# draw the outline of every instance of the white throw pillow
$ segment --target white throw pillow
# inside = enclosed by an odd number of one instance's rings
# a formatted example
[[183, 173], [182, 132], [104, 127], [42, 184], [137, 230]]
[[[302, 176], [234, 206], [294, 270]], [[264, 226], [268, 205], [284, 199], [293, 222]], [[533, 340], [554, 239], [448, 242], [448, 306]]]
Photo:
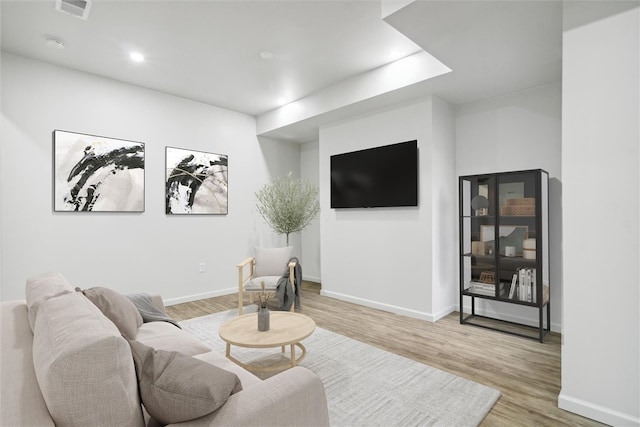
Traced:
[[286, 272], [289, 260], [293, 257], [293, 249], [292, 245], [287, 247], [279, 248], [267, 248], [255, 247], [255, 258], [254, 277], [271, 276], [281, 276]]

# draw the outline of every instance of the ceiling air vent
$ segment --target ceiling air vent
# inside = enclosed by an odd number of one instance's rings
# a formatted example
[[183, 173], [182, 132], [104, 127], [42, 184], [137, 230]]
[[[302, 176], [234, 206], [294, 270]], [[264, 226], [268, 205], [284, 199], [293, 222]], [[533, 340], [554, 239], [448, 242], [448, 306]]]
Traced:
[[56, 4], [55, 8], [56, 10], [75, 17], [85, 20], [87, 19], [91, 6], [91, 0], [56, 0]]

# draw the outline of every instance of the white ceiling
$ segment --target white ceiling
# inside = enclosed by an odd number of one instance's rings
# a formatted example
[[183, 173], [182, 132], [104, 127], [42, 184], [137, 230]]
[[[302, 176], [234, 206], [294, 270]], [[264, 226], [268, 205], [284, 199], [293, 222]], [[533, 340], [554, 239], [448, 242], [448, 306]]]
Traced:
[[[55, 0], [39, 1], [19, 1], [1, 0], [2, 50], [53, 63], [256, 116], [351, 76], [385, 64], [418, 51], [419, 47], [381, 20], [380, 1], [122, 1], [94, 0], [86, 21], [54, 11]], [[55, 50], [45, 46], [46, 36], [56, 36], [67, 46], [62, 50]], [[127, 55], [133, 49], [147, 55], [144, 64], [132, 64]], [[259, 58], [262, 51], [272, 52], [274, 56], [270, 61]]]
[[531, 1], [474, 1], [417, 1], [387, 19], [388, 22], [431, 54], [452, 69], [452, 73], [439, 80], [434, 90], [454, 105], [481, 99], [485, 99], [560, 80], [562, 64], [562, 3], [558, 1], [535, 0]]
[[[128, 1], [94, 0], [87, 22], [53, 10], [56, 0], [36, 1], [0, 0], [2, 50], [256, 116], [278, 108], [285, 103], [313, 94], [317, 96], [331, 86], [424, 49], [452, 69], [451, 73], [402, 88], [294, 123], [288, 123], [269, 135], [303, 142], [317, 138], [317, 127], [324, 122], [433, 93], [454, 104], [489, 98], [561, 80], [562, 1], [482, 0], [419, 0], [382, 20], [380, 1], [354, 0], [323, 1], [301, 0], [279, 1], [188, 1], [184, 0]], [[54, 50], [44, 44], [47, 36], [56, 36], [66, 44], [63, 50]], [[130, 50], [142, 51], [148, 59], [142, 64], [133, 64], [127, 56]], [[275, 57], [269, 61], [259, 58], [262, 51], [271, 51]]]

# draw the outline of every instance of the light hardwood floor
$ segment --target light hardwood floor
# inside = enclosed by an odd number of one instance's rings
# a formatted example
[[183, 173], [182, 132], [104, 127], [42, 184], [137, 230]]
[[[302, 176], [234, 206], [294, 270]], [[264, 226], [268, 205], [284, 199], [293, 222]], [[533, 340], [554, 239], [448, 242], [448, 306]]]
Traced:
[[[298, 311], [314, 319], [317, 326], [358, 340], [431, 366], [500, 390], [502, 396], [485, 419], [481, 426], [598, 426], [602, 424], [557, 408], [557, 398], [560, 388], [561, 336], [552, 332], [543, 343], [459, 323], [459, 313], [453, 313], [434, 323], [424, 321], [353, 304], [320, 295], [320, 285], [304, 281], [301, 291], [301, 307]], [[177, 320], [183, 320], [237, 307], [237, 293], [167, 307], [168, 314]]]

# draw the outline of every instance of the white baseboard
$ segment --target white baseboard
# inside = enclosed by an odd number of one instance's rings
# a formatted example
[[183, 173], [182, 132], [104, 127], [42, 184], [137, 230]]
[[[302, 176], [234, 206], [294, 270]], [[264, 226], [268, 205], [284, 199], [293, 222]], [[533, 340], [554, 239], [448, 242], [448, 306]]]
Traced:
[[[536, 327], [538, 326], [538, 320], [530, 317], [507, 314], [491, 310], [486, 310], [479, 308], [476, 303], [476, 314], [486, 316], [497, 319], [526, 325]], [[561, 333], [561, 325], [552, 321], [551, 324], [551, 331], [554, 332]], [[464, 310], [465, 314], [471, 314], [471, 305], [465, 305]], [[460, 312], [459, 305], [458, 304], [455, 309]]]
[[443, 310], [435, 314], [409, 309], [406, 308], [361, 298], [342, 294], [336, 292], [321, 290], [321, 295], [330, 297], [344, 301], [397, 314], [405, 315], [410, 317], [433, 322], [445, 316], [454, 310], [456, 306], [451, 306], [449, 311]]
[[165, 306], [169, 306], [187, 302], [189, 302], [209, 298], [230, 294], [238, 292], [237, 286], [236, 287], [226, 289], [191, 295], [163, 300]]
[[613, 426], [632, 426], [636, 427], [640, 426], [640, 418], [627, 414], [622, 413], [596, 404], [566, 395], [561, 391], [558, 397], [558, 407], [561, 409]]
[[320, 277], [311, 276], [305, 275], [303, 272], [303, 280], [317, 283], [321, 283], [321, 281]]
[[453, 312], [457, 310], [457, 305], [452, 305], [444, 309], [439, 311], [434, 314], [433, 315], [434, 322], [437, 321], [442, 318]]

